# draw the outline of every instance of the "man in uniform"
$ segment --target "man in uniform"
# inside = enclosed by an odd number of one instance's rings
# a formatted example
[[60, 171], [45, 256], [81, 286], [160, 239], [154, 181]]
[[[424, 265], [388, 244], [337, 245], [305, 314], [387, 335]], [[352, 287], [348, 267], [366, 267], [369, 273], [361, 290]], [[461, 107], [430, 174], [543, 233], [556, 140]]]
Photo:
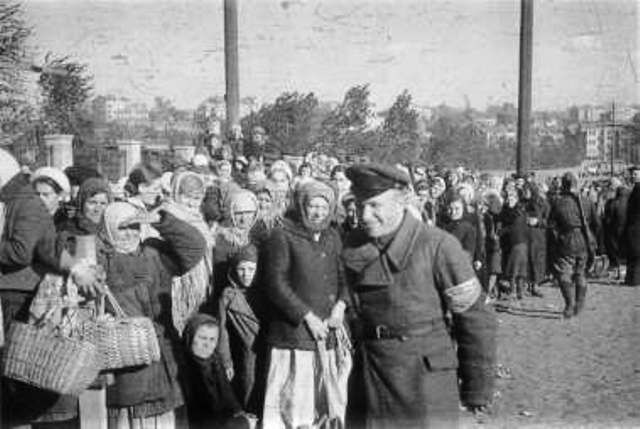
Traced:
[[352, 427], [454, 427], [458, 418], [460, 400], [470, 408], [480, 408], [488, 405], [492, 397], [495, 354], [495, 318], [484, 306], [481, 287], [467, 255], [453, 236], [435, 227], [427, 226], [405, 210], [409, 177], [404, 173], [391, 167], [375, 164], [359, 164], [348, 168], [347, 174], [361, 211], [363, 227], [345, 239], [343, 257], [356, 315], [354, 330], [357, 352], [352, 375], [352, 393], [349, 397], [349, 421]]
[[586, 271], [595, 251], [595, 238], [599, 229], [599, 219], [594, 206], [587, 198], [578, 197], [578, 181], [574, 173], [568, 172], [562, 176], [560, 194], [552, 200], [549, 218], [549, 225], [552, 231], [556, 245], [554, 251], [555, 259], [553, 265], [565, 303], [563, 315], [566, 319], [579, 314], [584, 305], [587, 289]]

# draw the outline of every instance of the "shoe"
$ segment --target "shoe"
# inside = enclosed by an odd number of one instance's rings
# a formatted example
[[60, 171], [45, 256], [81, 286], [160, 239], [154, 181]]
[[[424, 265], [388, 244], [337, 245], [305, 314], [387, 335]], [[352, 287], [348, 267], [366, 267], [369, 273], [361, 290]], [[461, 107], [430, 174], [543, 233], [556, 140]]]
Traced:
[[536, 284], [532, 283], [530, 290], [531, 295], [532, 297], [543, 298], [544, 296], [537, 288]]

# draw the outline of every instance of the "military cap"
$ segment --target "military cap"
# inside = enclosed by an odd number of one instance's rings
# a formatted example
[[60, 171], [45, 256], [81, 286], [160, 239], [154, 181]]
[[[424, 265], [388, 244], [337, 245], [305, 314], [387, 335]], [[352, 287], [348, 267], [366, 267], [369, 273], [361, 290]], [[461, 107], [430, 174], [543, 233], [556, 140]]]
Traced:
[[390, 189], [405, 189], [410, 183], [410, 178], [406, 173], [391, 166], [373, 163], [356, 164], [348, 168], [346, 172], [346, 176], [352, 183], [351, 191], [359, 199], [366, 199], [371, 198]]

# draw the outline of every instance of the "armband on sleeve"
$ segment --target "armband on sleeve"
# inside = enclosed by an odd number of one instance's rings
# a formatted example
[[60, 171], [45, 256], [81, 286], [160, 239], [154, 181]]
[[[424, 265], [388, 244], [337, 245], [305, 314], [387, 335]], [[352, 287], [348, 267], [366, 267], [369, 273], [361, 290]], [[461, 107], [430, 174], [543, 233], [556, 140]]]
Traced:
[[460, 284], [445, 290], [445, 296], [449, 309], [454, 313], [462, 313], [467, 310], [477, 301], [481, 294], [481, 286], [477, 277], [472, 277], [472, 278]]

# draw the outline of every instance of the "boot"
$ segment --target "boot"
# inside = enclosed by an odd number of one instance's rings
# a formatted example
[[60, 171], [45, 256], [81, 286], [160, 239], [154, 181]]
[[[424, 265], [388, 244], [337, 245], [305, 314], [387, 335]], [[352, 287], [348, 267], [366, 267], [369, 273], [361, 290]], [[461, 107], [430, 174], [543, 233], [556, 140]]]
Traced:
[[563, 313], [563, 318], [571, 318], [574, 314], [574, 298], [575, 294], [573, 282], [560, 281], [560, 287], [565, 303], [565, 307]]
[[520, 277], [516, 279], [516, 296], [517, 300], [521, 300], [523, 297], [524, 279]]
[[533, 281], [530, 285], [530, 293], [532, 297], [536, 297], [541, 298], [545, 296], [537, 289], [537, 284], [534, 282]]
[[582, 310], [584, 306], [586, 300], [587, 286], [585, 279], [579, 279], [576, 283], [576, 298], [575, 302], [574, 315], [578, 315]]

